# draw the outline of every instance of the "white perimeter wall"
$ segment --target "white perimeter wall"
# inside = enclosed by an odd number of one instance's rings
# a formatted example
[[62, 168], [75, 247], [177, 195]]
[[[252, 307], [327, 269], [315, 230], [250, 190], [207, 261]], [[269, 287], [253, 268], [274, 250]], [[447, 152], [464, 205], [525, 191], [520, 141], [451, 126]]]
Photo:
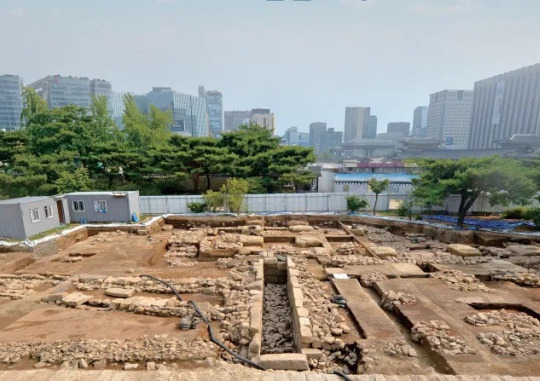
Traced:
[[[335, 212], [339, 213], [347, 211], [345, 198], [354, 193], [283, 193], [281, 194], [248, 194], [244, 202], [244, 211], [251, 213], [307, 212]], [[202, 197], [198, 195], [181, 195], [177, 196], [140, 196], [140, 203], [141, 214], [165, 214], [190, 213], [187, 204], [191, 202], [203, 202]], [[380, 211], [396, 208], [400, 201], [407, 198], [407, 194], [380, 194], [376, 209]], [[499, 206], [490, 206], [487, 198], [479, 198], [470, 210], [476, 212], [493, 212], [498, 213], [507, 208]], [[459, 196], [450, 196], [442, 207], [432, 208], [436, 210], [447, 211], [451, 213], [457, 213], [459, 206]], [[367, 199], [372, 210], [376, 195], [372, 194], [355, 194], [358, 196]], [[534, 205], [540, 205], [536, 200]], [[417, 207], [415, 211], [421, 211]]]

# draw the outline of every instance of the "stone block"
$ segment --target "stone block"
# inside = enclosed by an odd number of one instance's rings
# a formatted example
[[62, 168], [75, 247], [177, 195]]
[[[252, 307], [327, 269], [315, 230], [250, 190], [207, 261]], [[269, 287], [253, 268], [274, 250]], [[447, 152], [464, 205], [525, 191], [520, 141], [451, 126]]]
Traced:
[[300, 325], [310, 326], [311, 324], [310, 319], [307, 317], [300, 317], [299, 319]]
[[311, 344], [313, 341], [312, 331], [310, 327], [310, 326], [301, 325], [299, 329], [300, 331], [300, 339], [302, 344]]
[[374, 246], [369, 249], [373, 254], [374, 254], [381, 258], [392, 257], [398, 256], [397, 255], [397, 253], [395, 249], [391, 247], [379, 246]]
[[62, 299], [62, 303], [70, 307], [75, 307], [83, 304], [92, 299], [92, 296], [90, 296], [83, 294], [79, 292], [74, 292], [64, 296]]
[[304, 302], [303, 298], [303, 294], [301, 288], [293, 288], [292, 291], [292, 296], [293, 302], [295, 307], [303, 307], [303, 302]]
[[119, 298], [128, 298], [132, 296], [134, 292], [134, 289], [114, 288], [109, 288], [105, 290], [105, 294], [112, 297]]
[[52, 294], [45, 296], [41, 298], [41, 301], [47, 303], [54, 303], [58, 301], [60, 301], [69, 293], [60, 293], [56, 294]]
[[303, 348], [301, 352], [303, 353], [301, 354], [305, 354], [308, 360], [314, 359], [318, 359], [322, 357], [322, 351], [318, 350], [320, 349], [312, 348]]
[[463, 257], [474, 256], [482, 256], [481, 252], [477, 249], [473, 247], [467, 245], [457, 244], [451, 244], [447, 246], [447, 251], [454, 255]]
[[291, 257], [288, 256], [287, 259], [287, 266], [290, 270], [290, 268], [295, 268], [296, 266], [294, 262]]
[[296, 288], [300, 287], [299, 281], [297, 276], [291, 276], [290, 275], [289, 280], [291, 287]]
[[298, 232], [303, 232], [314, 231], [314, 228], [311, 226], [298, 225], [294, 226], [290, 226], [289, 229], [291, 232], [300, 233]]
[[260, 246], [262, 247], [264, 243], [264, 238], [260, 236], [242, 235], [240, 235], [239, 240], [244, 246]]
[[517, 256], [540, 256], [540, 247], [532, 245], [510, 245], [505, 248]]
[[306, 248], [307, 247], [321, 247], [322, 243], [319, 238], [312, 236], [299, 236], [295, 237], [295, 244], [300, 247]]
[[238, 254], [241, 255], [249, 255], [251, 254], [251, 250], [250, 247], [242, 247], [238, 248]]
[[249, 226], [264, 226], [264, 221], [262, 220], [246, 220], [245, 224]]
[[309, 222], [304, 220], [291, 220], [286, 222], [288, 227], [295, 226], [309, 226]]
[[317, 256], [327, 256], [331, 255], [331, 251], [326, 248], [322, 247], [314, 247], [312, 248], [311, 249], [312, 253]]
[[249, 334], [252, 336], [262, 332], [262, 308], [255, 307], [251, 307], [250, 310], [250, 315]]
[[263, 283], [260, 281], [256, 280], [256, 281], [248, 283], [246, 286], [246, 289], [249, 290], [255, 290], [262, 291], [263, 287]]
[[261, 346], [261, 341], [262, 343], [261, 335], [262, 334], [258, 333], [253, 336], [253, 338], [249, 345], [249, 353], [250, 357], [260, 356]]
[[363, 228], [357, 228], [353, 229], [351, 228], [350, 230], [353, 235], [358, 236], [364, 236], [365, 232]]
[[291, 277], [298, 277], [300, 274], [298, 270], [296, 269], [289, 269], [288, 271], [288, 275]]
[[287, 370], [304, 371], [309, 370], [309, 368], [306, 354], [296, 353], [287, 353], [285, 354], [271, 354], [261, 355], [258, 359], [258, 363], [268, 369], [279, 370]]

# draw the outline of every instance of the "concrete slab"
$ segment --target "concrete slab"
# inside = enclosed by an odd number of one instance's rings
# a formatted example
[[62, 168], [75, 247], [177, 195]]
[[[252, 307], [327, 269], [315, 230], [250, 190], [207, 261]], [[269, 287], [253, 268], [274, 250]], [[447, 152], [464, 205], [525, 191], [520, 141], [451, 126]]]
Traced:
[[330, 267], [325, 269], [326, 273], [330, 276], [341, 273], [345, 273], [352, 277], [357, 277], [374, 272], [379, 272], [390, 278], [400, 277], [404, 278], [411, 277], [427, 277], [430, 275], [424, 272], [421, 268], [414, 264], [410, 263], [386, 263], [388, 264], [366, 265], [355, 265], [345, 266], [342, 268], [336, 268]]
[[371, 339], [390, 340], [403, 337], [398, 329], [386, 314], [364, 289], [356, 279], [333, 279], [332, 281], [338, 292], [346, 299], [348, 308], [367, 339]]

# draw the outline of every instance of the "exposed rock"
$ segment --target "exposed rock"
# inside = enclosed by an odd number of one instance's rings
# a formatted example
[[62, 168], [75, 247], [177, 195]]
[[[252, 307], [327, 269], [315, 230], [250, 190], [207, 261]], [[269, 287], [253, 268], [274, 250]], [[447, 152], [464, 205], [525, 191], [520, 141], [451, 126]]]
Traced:
[[134, 292], [134, 289], [128, 288], [130, 289], [116, 288], [109, 288], [105, 290], [105, 294], [108, 296], [119, 298], [128, 298], [132, 296]]
[[369, 248], [370, 251], [377, 256], [381, 258], [393, 257], [397, 256], [397, 253], [395, 249], [391, 247], [379, 246], [374, 246]]
[[430, 274], [430, 277], [440, 279], [444, 281], [450, 288], [462, 291], [478, 291], [491, 292], [491, 290], [484, 284], [479, 281], [474, 275], [466, 273], [456, 270], [444, 270], [446, 271], [441, 271]]
[[482, 254], [479, 250], [473, 247], [467, 245], [457, 244], [451, 244], [447, 246], [447, 250], [451, 253], [455, 255], [463, 257], [476, 256], [481, 256]]
[[540, 247], [531, 245], [510, 245], [506, 247], [506, 249], [515, 255], [520, 256], [540, 256]]

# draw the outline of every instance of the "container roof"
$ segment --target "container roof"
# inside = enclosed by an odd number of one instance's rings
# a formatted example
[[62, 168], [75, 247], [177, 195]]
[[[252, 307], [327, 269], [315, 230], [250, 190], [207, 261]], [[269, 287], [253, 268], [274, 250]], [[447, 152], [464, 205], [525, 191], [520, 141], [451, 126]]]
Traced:
[[54, 200], [50, 197], [46, 196], [26, 196], [28, 197], [14, 198], [15, 199], [0, 200], [0, 205], [8, 205], [21, 204], [39, 201], [51, 199], [49, 200]]
[[133, 193], [138, 191], [119, 191], [115, 192], [111, 191], [102, 191], [100, 192], [75, 192], [64, 194], [64, 196], [82, 196], [87, 195], [85, 196], [96, 195], [125, 195], [129, 193]]
[[380, 180], [389, 179], [391, 183], [411, 183], [413, 178], [417, 178], [420, 176], [400, 173], [387, 173], [389, 174], [381, 173], [376, 174], [370, 173], [337, 173], [335, 176], [335, 182], [367, 182], [373, 178]]

